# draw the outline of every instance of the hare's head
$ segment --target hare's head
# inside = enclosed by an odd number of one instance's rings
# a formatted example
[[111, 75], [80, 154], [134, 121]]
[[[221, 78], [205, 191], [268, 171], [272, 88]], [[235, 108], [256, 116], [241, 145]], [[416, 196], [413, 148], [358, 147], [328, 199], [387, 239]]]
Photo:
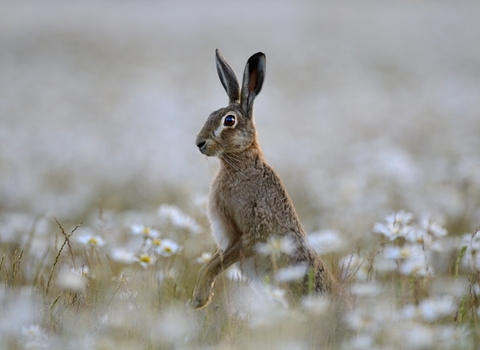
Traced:
[[226, 91], [229, 98], [229, 105], [213, 112], [208, 118], [204, 126], [198, 135], [196, 140], [196, 144], [201, 152], [208, 156], [213, 156], [222, 157], [224, 154], [241, 152], [252, 146], [256, 141], [256, 131], [253, 118], [253, 105], [255, 98], [261, 90], [265, 75], [265, 56], [262, 52], [257, 53], [250, 57], [246, 64], [244, 72], [242, 86], [240, 87], [235, 73], [231, 67], [220, 54], [216, 49], [216, 65], [218, 74], [221, 82]]

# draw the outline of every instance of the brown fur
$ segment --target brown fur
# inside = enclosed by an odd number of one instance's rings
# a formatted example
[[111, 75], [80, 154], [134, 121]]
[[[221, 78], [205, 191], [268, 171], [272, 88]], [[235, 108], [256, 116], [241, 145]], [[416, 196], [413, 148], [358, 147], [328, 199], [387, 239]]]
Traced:
[[[204, 307], [210, 302], [217, 276], [234, 263], [238, 262], [252, 274], [260, 277], [274, 273], [276, 269], [294, 265], [306, 266], [306, 273], [300, 280], [288, 283], [291, 295], [297, 298], [310, 292], [325, 293], [336, 296], [340, 293], [337, 283], [317, 253], [308, 245], [306, 235], [301, 225], [291, 200], [275, 170], [267, 164], [260, 149], [253, 117], [253, 101], [261, 89], [265, 73], [265, 56], [261, 53], [254, 54], [246, 64], [241, 92], [238, 87], [234, 71], [217, 51], [217, 69], [222, 83], [230, 99], [230, 105], [212, 113], [197, 137], [197, 146], [204, 155], [220, 157], [221, 167], [212, 185], [209, 201], [209, 216], [219, 249], [200, 271], [195, 289], [189, 304], [194, 308]], [[289, 237], [295, 248], [292, 254], [280, 254], [274, 263], [271, 258], [258, 253], [258, 245], [266, 242], [273, 237]], [[237, 120], [234, 127], [222, 126], [222, 121], [227, 116], [232, 116]]]

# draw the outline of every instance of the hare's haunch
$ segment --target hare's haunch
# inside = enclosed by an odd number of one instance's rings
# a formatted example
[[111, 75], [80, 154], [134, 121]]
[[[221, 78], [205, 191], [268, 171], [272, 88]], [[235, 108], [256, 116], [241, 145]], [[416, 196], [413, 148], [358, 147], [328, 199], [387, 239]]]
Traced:
[[308, 244], [306, 235], [300, 223], [292, 203], [279, 177], [273, 168], [269, 166], [264, 158], [259, 144], [253, 116], [253, 102], [261, 90], [265, 75], [266, 56], [260, 52], [250, 57], [245, 66], [241, 87], [234, 71], [217, 50], [216, 55], [216, 67], [221, 82], [229, 98], [228, 106], [213, 112], [208, 118], [196, 140], [196, 144], [203, 155], [219, 157], [222, 165], [212, 184], [208, 209], [213, 234], [219, 249], [205, 265], [201, 268], [196, 286], [189, 304], [194, 308], [204, 307], [210, 302], [215, 282], [220, 273], [236, 262], [240, 262], [243, 271], [249, 277], [264, 277], [269, 274], [273, 282], [278, 269], [290, 267], [298, 267], [299, 274], [295, 280], [287, 282], [292, 295], [301, 296], [311, 292], [337, 294], [337, 283], [325, 266], [322, 260]]

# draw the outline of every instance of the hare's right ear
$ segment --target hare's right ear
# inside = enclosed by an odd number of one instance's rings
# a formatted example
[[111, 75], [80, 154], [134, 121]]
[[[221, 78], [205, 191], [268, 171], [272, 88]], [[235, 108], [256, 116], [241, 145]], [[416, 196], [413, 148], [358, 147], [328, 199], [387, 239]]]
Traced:
[[240, 100], [240, 93], [239, 84], [235, 73], [231, 66], [227, 63], [223, 56], [219, 52], [216, 48], [216, 65], [218, 74], [221, 82], [229, 98], [229, 104], [238, 103]]
[[241, 92], [241, 99], [240, 103], [242, 108], [245, 112], [248, 117], [252, 117], [253, 113], [253, 104], [256, 97], [260, 92], [265, 78], [266, 60], [265, 54], [258, 52], [250, 57], [245, 67]]

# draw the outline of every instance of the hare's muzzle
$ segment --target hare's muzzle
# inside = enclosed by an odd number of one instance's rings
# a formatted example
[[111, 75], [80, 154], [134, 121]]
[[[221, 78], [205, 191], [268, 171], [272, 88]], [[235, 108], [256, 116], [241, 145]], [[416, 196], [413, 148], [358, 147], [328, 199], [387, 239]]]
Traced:
[[197, 140], [196, 144], [202, 154], [205, 154], [205, 150], [206, 142], [205, 140]]

